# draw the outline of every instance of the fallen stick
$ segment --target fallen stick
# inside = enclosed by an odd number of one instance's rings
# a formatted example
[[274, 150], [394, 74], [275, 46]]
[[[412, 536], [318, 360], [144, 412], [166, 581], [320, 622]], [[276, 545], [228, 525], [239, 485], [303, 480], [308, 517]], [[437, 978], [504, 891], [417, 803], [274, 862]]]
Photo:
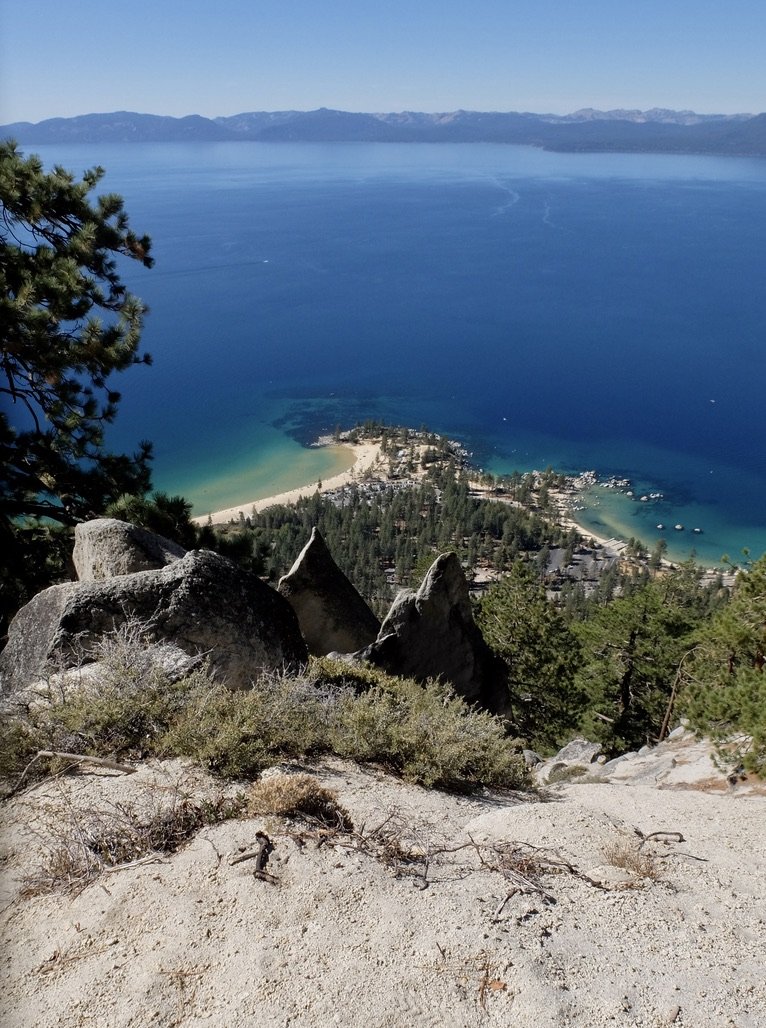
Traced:
[[645, 834], [638, 829], [635, 829], [641, 840], [638, 847], [639, 851], [644, 844], [652, 840], [668, 843], [671, 842], [687, 842], [681, 832], [661, 830]]
[[517, 890], [514, 889], [513, 891], [509, 893], [504, 897], [499, 905], [494, 912], [492, 920], [495, 921], [499, 919], [501, 914], [504, 909], [506, 905], [515, 894]]
[[256, 867], [253, 873], [255, 877], [273, 884], [277, 884], [277, 878], [264, 870], [274, 846], [272, 841], [265, 833], [257, 832], [258, 845], [254, 849], [238, 855], [229, 861], [231, 866], [252, 859], [256, 860]]
[[260, 860], [262, 858], [263, 846], [259, 846], [256, 850], [252, 850], [238, 855], [229, 860], [230, 866], [256, 858]]
[[278, 879], [273, 875], [268, 872], [257, 869], [253, 873], [256, 878], [274, 885], [278, 885]]
[[73, 761], [78, 763], [87, 762], [100, 766], [130, 774], [136, 773], [137, 768], [106, 758], [100, 758], [95, 756], [68, 752], [42, 750], [37, 753], [37, 757], [55, 757]]
[[150, 854], [141, 858], [135, 860], [122, 863], [103, 868], [103, 873], [106, 874], [133, 868], [152, 863], [169, 863], [157, 854]]

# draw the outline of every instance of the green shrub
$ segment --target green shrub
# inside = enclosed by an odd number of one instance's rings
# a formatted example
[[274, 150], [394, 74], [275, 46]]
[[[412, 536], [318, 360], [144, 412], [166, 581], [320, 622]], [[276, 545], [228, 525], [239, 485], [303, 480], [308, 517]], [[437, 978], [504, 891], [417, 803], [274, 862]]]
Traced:
[[[127, 759], [138, 759], [163, 753], [162, 740], [192, 697], [200, 690], [209, 688], [209, 680], [202, 670], [175, 681], [162, 667], [159, 648], [146, 642], [140, 627], [129, 623], [104, 638], [96, 652], [97, 668], [83, 668], [79, 682], [76, 671], [62, 676], [51, 674], [46, 695], [39, 690], [26, 715], [7, 718], [0, 727], [0, 777], [10, 779], [23, 773], [34, 756], [42, 749]], [[25, 774], [25, 781], [40, 777], [51, 766], [49, 761], [39, 761]]]
[[297, 757], [328, 749], [326, 738], [327, 701], [302, 677], [263, 676], [249, 691], [232, 692], [220, 685], [209, 685], [190, 694], [188, 703], [163, 740], [163, 748], [169, 753], [192, 757], [211, 770], [226, 777], [254, 777], [276, 760], [287, 757]]
[[550, 772], [546, 780], [547, 784], [566, 783], [583, 777], [587, 775], [587, 768], [581, 765], [566, 765], [566, 766], [555, 768]]
[[431, 682], [424, 686], [414, 681], [379, 675], [377, 684], [361, 695], [345, 694], [339, 698], [331, 725], [330, 741], [333, 751], [341, 756], [380, 763], [399, 773], [407, 779], [429, 787], [455, 788], [487, 785], [518, 787], [527, 781], [525, 765], [507, 737], [503, 720], [472, 708], [442, 684]]
[[11, 718], [0, 723], [0, 779], [9, 780], [21, 774], [39, 750], [49, 748], [48, 738], [38, 725], [25, 719]]
[[[233, 692], [209, 680], [201, 670], [174, 683], [157, 662], [155, 651], [127, 632], [107, 645], [98, 675], [77, 689], [55, 692], [23, 719], [14, 719], [3, 728], [5, 775], [19, 774], [41, 748], [126, 759], [186, 756], [225, 778], [252, 778], [277, 761], [325, 752], [361, 762], [377, 762], [412, 781], [431, 787], [468, 788], [484, 785], [519, 788], [528, 782], [527, 771], [500, 718], [474, 709], [441, 684], [398, 679], [369, 668], [329, 660], [313, 661], [303, 675], [264, 674], [248, 691]], [[46, 770], [42, 762], [35, 763], [36, 774]]]

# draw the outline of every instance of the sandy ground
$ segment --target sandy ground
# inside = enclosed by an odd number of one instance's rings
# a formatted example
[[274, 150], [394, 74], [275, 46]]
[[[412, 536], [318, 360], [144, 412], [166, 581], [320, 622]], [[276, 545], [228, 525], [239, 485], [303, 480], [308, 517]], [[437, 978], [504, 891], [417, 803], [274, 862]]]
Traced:
[[319, 490], [316, 482], [276, 495], [251, 501], [193, 519], [198, 524], [206, 524], [209, 520], [216, 525], [239, 519], [240, 514], [246, 517], [275, 505], [296, 503], [299, 499], [312, 495], [318, 491], [322, 493], [336, 489], [360, 479], [372, 469], [381, 459], [380, 443], [363, 442], [356, 444], [342, 444], [349, 449], [353, 462], [348, 470], [330, 478], [322, 480], [322, 486]]
[[[64, 832], [76, 809], [118, 805], [182, 788], [198, 796], [210, 783], [180, 763], [148, 765], [130, 777], [100, 770], [41, 786], [3, 805], [1, 1006], [5, 1028], [102, 1025], [112, 1028], [255, 1025], [274, 1028], [338, 1025], [363, 1028], [509, 1026], [544, 1028], [680, 1025], [689, 1028], [762, 1028], [766, 1023], [766, 796], [736, 790], [706, 792], [700, 781], [662, 786], [645, 774], [635, 780], [553, 786], [542, 797], [499, 794], [463, 797], [421, 790], [386, 775], [330, 760], [310, 770], [338, 793], [362, 836], [388, 818], [406, 847], [429, 856], [429, 862], [393, 866], [358, 847], [352, 836], [321, 839], [310, 829], [272, 819], [236, 820], [204, 829], [180, 852], [106, 875], [76, 895], [53, 894], [19, 898], [19, 878], [33, 870], [51, 837]], [[646, 880], [610, 863], [604, 851], [615, 842], [638, 839], [634, 830], [680, 832], [684, 840], [648, 843], [659, 878]], [[524, 842], [557, 854], [572, 867], [540, 873], [524, 862], [502, 871], [501, 847]], [[267, 868], [275, 882], [259, 880], [250, 861], [232, 864], [232, 858], [253, 847], [260, 829], [275, 843]]]

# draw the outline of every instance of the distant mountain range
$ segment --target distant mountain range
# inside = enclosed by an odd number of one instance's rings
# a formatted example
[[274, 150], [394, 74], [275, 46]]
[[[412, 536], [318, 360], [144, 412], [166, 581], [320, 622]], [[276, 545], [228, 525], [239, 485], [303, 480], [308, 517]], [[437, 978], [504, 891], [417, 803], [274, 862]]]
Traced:
[[554, 151], [688, 153], [766, 156], [766, 114], [707, 115], [662, 109], [600, 111], [586, 108], [565, 116], [539, 114], [459, 111], [441, 114], [410, 112], [382, 114], [353, 113], [323, 108], [311, 111], [254, 112], [210, 119], [195, 115], [179, 118], [124, 112], [49, 119], [35, 124], [23, 121], [0, 127], [0, 138], [14, 138], [20, 145], [53, 143], [206, 142], [231, 141], [276, 142], [484, 142], [531, 145]]

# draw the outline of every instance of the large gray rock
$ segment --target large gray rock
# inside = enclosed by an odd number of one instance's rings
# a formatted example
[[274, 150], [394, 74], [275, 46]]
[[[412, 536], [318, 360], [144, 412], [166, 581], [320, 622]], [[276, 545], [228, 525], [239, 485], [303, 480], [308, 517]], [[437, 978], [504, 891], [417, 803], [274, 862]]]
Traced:
[[454, 552], [437, 557], [417, 592], [403, 590], [394, 601], [375, 642], [357, 655], [391, 674], [410, 677], [423, 682], [429, 678], [439, 678], [452, 685], [457, 693], [495, 713], [510, 713], [510, 706], [505, 665], [488, 647], [473, 619], [467, 582], [459, 561]]
[[73, 559], [78, 578], [82, 582], [102, 580], [121, 575], [161, 568], [183, 557], [186, 551], [176, 543], [140, 527], [116, 519], [102, 518], [89, 521], [76, 526]]
[[53, 665], [58, 671], [94, 659], [95, 644], [106, 634], [132, 620], [143, 624], [147, 640], [169, 642], [191, 656], [206, 654], [214, 674], [231, 688], [246, 688], [261, 671], [299, 665], [308, 658], [296, 617], [288, 603], [261, 580], [219, 555], [205, 550], [191, 552], [163, 568], [87, 583], [68, 583], [51, 587], [36, 596], [15, 617], [10, 627], [8, 644], [0, 657], [0, 694], [7, 697], [44, 674]]
[[600, 743], [594, 743], [582, 738], [578, 737], [568, 743], [552, 758], [552, 762], [562, 762], [567, 765], [572, 764], [587, 765], [595, 761], [602, 748]]
[[374, 641], [380, 628], [380, 623], [358, 592], [335, 563], [321, 535], [315, 527], [309, 540], [287, 574], [280, 579], [278, 590], [288, 601], [297, 615], [302, 634], [310, 653], [318, 657], [334, 651], [348, 653], [364, 648]]

